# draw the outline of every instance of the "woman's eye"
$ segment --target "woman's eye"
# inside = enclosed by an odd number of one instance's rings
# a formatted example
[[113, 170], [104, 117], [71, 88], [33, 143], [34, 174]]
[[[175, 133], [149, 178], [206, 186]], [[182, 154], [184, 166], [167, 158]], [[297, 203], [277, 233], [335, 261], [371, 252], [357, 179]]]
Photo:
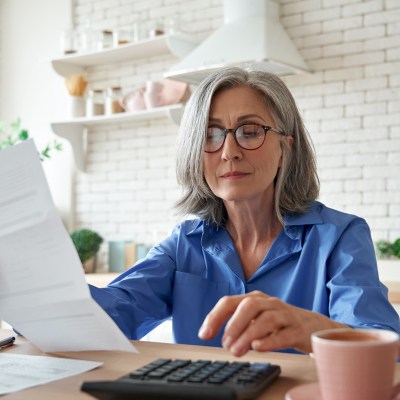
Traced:
[[258, 130], [254, 129], [245, 129], [242, 131], [242, 135], [245, 137], [251, 137], [258, 136]]
[[209, 128], [207, 132], [207, 139], [210, 140], [219, 140], [222, 136], [223, 138], [224, 134], [222, 130], [217, 128]]

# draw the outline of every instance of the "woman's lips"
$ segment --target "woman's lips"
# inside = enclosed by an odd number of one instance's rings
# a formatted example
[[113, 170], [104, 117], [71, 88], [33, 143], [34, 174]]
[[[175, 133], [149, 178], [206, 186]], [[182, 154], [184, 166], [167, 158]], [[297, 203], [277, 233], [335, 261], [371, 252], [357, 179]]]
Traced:
[[231, 171], [222, 175], [221, 178], [231, 179], [235, 179], [240, 178], [244, 176], [249, 175], [247, 173], [238, 171]]

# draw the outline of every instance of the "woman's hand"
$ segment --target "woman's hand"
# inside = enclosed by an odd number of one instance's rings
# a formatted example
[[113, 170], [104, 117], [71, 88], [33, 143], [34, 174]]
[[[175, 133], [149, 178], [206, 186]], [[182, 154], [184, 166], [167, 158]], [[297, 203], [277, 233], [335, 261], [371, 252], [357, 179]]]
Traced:
[[290, 305], [274, 297], [269, 296], [259, 291], [255, 291], [244, 295], [228, 296], [221, 298], [205, 319], [199, 331], [199, 337], [204, 340], [214, 338], [225, 322], [228, 321], [223, 335], [222, 342], [223, 347], [237, 356], [241, 356], [251, 349], [259, 351], [269, 351], [287, 348], [294, 348], [302, 352], [311, 352], [311, 341], [310, 336], [313, 332], [324, 329], [346, 327], [346, 326], [318, 313], [313, 312]]

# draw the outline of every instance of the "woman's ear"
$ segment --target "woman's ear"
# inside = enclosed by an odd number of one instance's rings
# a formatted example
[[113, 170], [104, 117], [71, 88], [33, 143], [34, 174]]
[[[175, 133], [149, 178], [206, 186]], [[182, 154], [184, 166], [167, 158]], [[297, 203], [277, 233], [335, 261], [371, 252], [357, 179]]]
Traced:
[[284, 139], [288, 144], [291, 148], [293, 141], [293, 136], [289, 135], [288, 135], [284, 137]]

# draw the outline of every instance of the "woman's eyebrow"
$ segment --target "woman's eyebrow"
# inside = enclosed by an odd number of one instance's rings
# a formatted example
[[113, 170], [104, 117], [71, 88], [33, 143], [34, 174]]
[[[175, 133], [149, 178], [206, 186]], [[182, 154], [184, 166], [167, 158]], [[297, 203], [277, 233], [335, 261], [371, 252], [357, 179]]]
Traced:
[[255, 117], [259, 119], [263, 119], [260, 115], [256, 114], [245, 114], [247, 115], [243, 115], [239, 117], [238, 116], [238, 121], [244, 120], [249, 118], [253, 118]]
[[[237, 119], [240, 123], [240, 121], [255, 117], [256, 118], [263, 120], [263, 119], [260, 115], [254, 114], [246, 114], [241, 116], [240, 115]], [[209, 122], [222, 122], [222, 119], [213, 117], [210, 117], [209, 120]]]
[[209, 120], [209, 122], [222, 122], [222, 119], [210, 117]]

